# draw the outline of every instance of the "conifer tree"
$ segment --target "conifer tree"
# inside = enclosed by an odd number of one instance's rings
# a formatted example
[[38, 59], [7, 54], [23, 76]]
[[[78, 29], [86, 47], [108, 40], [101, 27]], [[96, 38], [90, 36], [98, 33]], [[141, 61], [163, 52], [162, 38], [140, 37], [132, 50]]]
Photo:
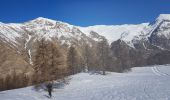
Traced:
[[77, 51], [75, 47], [76, 46], [71, 45], [73, 46], [70, 46], [70, 47], [67, 54], [67, 64], [69, 68], [70, 74], [75, 74], [79, 72], [80, 72], [80, 69], [79, 66], [80, 68], [79, 64], [79, 60]]
[[110, 50], [109, 45], [106, 39], [103, 38], [102, 40], [101, 38], [101, 42], [100, 40], [97, 46], [97, 50], [98, 62], [99, 66], [98, 64], [100, 70], [102, 70], [102, 74], [105, 75], [106, 73], [105, 74], [106, 69], [109, 65], [108, 64], [109, 60], [109, 56]]
[[35, 73], [38, 73], [33, 76], [39, 76], [35, 78], [38, 78], [33, 80], [35, 81], [38, 80], [37, 82], [41, 82], [48, 81], [63, 77], [66, 72], [65, 73], [66, 69], [66, 59], [65, 61], [64, 56], [59, 47], [59, 46], [51, 41], [48, 41], [44, 39], [40, 39], [42, 40], [37, 42], [40, 42], [38, 43], [39, 45], [37, 49], [35, 58], [34, 65]]

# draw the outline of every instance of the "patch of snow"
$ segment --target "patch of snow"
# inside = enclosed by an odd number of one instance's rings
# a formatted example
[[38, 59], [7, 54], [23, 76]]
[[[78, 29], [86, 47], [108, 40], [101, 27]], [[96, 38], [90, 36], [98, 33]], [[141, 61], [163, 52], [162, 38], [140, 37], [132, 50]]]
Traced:
[[29, 57], [29, 61], [31, 65], [33, 65], [31, 53], [30, 48], [28, 51]]
[[29, 41], [31, 40], [31, 35], [28, 34], [28, 39], [26, 41], [24, 49], [25, 48], [26, 49]]
[[157, 17], [157, 21], [168, 20], [170, 20], [170, 14], [160, 14], [158, 18]]
[[158, 36], [163, 36], [167, 38], [168, 39], [170, 39], [170, 29], [169, 31], [170, 25], [170, 20], [169, 22], [165, 22], [160, 25], [159, 27], [159, 31], [158, 34], [157, 32]]
[[167, 49], [163, 48], [160, 46], [152, 44], [153, 46], [157, 47], [162, 50], [165, 50], [170, 51]]
[[145, 49], [147, 49], [145, 45], [145, 43], [143, 43], [144, 50]]
[[49, 19], [47, 18], [39, 17], [33, 20], [30, 21], [33, 22], [37, 22], [38, 24], [42, 23], [40, 24], [47, 24], [45, 23], [50, 22], [54, 24], [57, 22], [54, 20]]

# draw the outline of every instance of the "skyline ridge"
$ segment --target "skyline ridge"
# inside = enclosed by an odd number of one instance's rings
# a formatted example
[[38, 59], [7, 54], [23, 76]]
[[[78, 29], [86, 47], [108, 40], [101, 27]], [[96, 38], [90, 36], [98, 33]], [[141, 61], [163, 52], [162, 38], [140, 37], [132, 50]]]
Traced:
[[86, 1], [78, 0], [26, 0], [2, 0], [0, 4], [0, 21], [6, 23], [22, 23], [36, 18], [42, 16], [42, 17], [57, 20], [64, 22], [65, 22], [78, 26], [82, 26], [103, 25], [111, 25], [132, 24], [137, 24], [145, 22], [151, 21], [158, 17], [159, 14], [169, 14], [170, 10], [169, 1], [155, 0], [143, 0], [139, 1], [135, 0], [84, 0]]
[[150, 21], [139, 23], [135, 24], [137, 23], [133, 23], [127, 24], [129, 23], [119, 24], [98, 24], [86, 26], [75, 25], [71, 23], [59, 20], [51, 19], [46, 17], [42, 17], [42, 16], [29, 20], [22, 22], [19, 23], [15, 22], [11, 22], [7, 23], [0, 21], [0, 23], [9, 24], [21, 24], [33, 21], [38, 20], [42, 20], [40, 19], [45, 20], [59, 22], [70, 25], [83, 27], [98, 26], [115, 26], [119, 25], [117, 26], [122, 25], [134, 25], [147, 24], [151, 23], [157, 20], [158, 19], [164, 18], [167, 19], [169, 18], [170, 20], [170, 14], [159, 14], [156, 18], [151, 21]]

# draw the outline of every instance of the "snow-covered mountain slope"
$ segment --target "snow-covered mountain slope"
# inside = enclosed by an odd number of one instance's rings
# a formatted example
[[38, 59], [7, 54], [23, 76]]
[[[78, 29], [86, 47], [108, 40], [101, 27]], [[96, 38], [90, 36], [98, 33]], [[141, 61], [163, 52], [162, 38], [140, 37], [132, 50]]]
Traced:
[[[85, 27], [79, 27], [81, 31], [85, 33], [90, 36], [90, 32], [92, 31], [96, 32], [101, 35], [107, 38], [109, 42], [110, 43], [111, 43], [120, 39], [127, 43], [129, 46], [133, 47], [134, 43], [132, 42], [138, 41], [145, 40], [143, 41], [148, 41], [148, 38], [152, 40], [152, 39], [154, 40], [156, 38], [152, 36], [161, 37], [161, 39], [159, 40], [157, 37], [155, 41], [162, 41], [163, 40], [162, 37], [165, 39], [170, 39], [170, 14], [160, 14], [156, 20], [152, 23], [144, 23], [136, 25], [127, 25], [129, 24], [121, 25], [100, 25]], [[166, 46], [162, 46], [164, 43], [153, 44], [159, 47], [163, 48]], [[167, 41], [165, 41], [166, 44]]]
[[[49, 39], [56, 38], [60, 40], [63, 44], [70, 44], [70, 41], [75, 39], [79, 40], [83, 39], [88, 40], [87, 38], [89, 38], [95, 41], [97, 41], [103, 36], [111, 43], [119, 39], [123, 40], [124, 41], [131, 46], [132, 44], [133, 46], [132, 40], [136, 39], [137, 37], [140, 41], [141, 38], [146, 38], [150, 37], [154, 32], [155, 34], [155, 30], [159, 30], [158, 34], [162, 36], [162, 35], [170, 39], [169, 32], [170, 14], [160, 14], [160, 16], [156, 19], [154, 23], [148, 24], [150, 23], [144, 23], [135, 25], [131, 24], [117, 25], [98, 25], [86, 27], [83, 27], [71, 25], [67, 23], [53, 20], [46, 18], [39, 17], [39, 18], [23, 23], [19, 24], [8, 24], [0, 23], [0, 38], [1, 38], [8, 42], [12, 41], [11, 42], [16, 45], [18, 41], [20, 44], [20, 40], [16, 41], [17, 39], [21, 38], [26, 42], [28, 43], [28, 40], [31, 40], [32, 38], [36, 39], [44, 37], [44, 38]], [[26, 40], [25, 40], [22, 38], [26, 38]], [[141, 36], [145, 36], [146, 37], [141, 37]]]
[[25, 49], [28, 47], [25, 47], [31, 45], [31, 43], [38, 39], [45, 38], [45, 39], [54, 40], [60, 40], [58, 41], [62, 43], [60, 44], [65, 44], [69, 45], [72, 43], [70, 42], [81, 41], [89, 42], [91, 38], [87, 36], [83, 33], [76, 27], [72, 25], [70, 25], [66, 23], [45, 18], [39, 17], [39, 18], [20, 24], [11, 23], [9, 24], [0, 23], [0, 39], [4, 41], [5, 42], [7, 42], [14, 46], [18, 46], [19, 45], [25, 48]]
[[161, 14], [156, 20], [154, 23], [150, 24], [150, 29], [149, 29], [150, 31], [148, 33], [149, 40], [151, 43], [152, 44], [160, 47], [161, 48], [170, 49], [170, 44], [169, 46], [170, 40], [170, 14]]
[[85, 27], [79, 27], [81, 30], [83, 32], [89, 35], [90, 35], [90, 32], [93, 31], [98, 33], [103, 36], [104, 36], [108, 39], [109, 43], [111, 43], [119, 39], [121, 39], [127, 42], [131, 41], [134, 37], [139, 35], [140, 33], [141, 35], [141, 31], [143, 31], [146, 27], [147, 29], [147, 27], [149, 23], [141, 23], [143, 24], [133, 25], [131, 24], [127, 25], [129, 24], [121, 25], [100, 25]]
[[[152, 23], [148, 26], [150, 26], [149, 30], [148, 34], [149, 32], [149, 36], [150, 35], [156, 31], [154, 30], [156, 30], [160, 27], [161, 28], [162, 27], [166, 27], [170, 21], [170, 14], [160, 14], [156, 20]], [[166, 35], [167, 34], [162, 34], [162, 35]], [[161, 35], [161, 33], [159, 34]], [[168, 28], [169, 28], [169, 27], [168, 26]]]
[[16, 39], [21, 37], [21, 33], [22, 31], [21, 26], [23, 25], [19, 24], [8, 24], [0, 23], [0, 36], [1, 40], [5, 40], [4, 41], [9, 43], [12, 42], [13, 44], [17, 44]]
[[170, 66], [168, 65], [163, 65], [161, 66], [156, 66], [142, 67], [134, 68], [133, 67], [132, 72], [126, 73], [109, 73], [105, 76], [101, 75], [90, 75], [87, 73], [82, 73], [75, 75], [71, 76], [71, 79], [69, 84], [64, 87], [59, 89], [55, 89], [52, 93], [52, 98], [48, 98], [48, 95], [47, 91], [36, 91], [30, 87], [19, 89], [0, 92], [0, 99], [3, 100], [47, 100], [51, 99], [52, 100], [169, 100], [170, 98], [170, 89], [169, 85], [170, 83], [169, 77], [170, 79]]

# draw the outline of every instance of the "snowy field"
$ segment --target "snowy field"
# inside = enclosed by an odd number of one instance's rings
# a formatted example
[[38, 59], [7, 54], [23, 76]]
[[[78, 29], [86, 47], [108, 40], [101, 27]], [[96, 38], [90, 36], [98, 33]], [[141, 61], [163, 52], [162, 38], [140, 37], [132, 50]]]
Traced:
[[72, 76], [69, 84], [64, 87], [60, 89], [55, 89], [53, 93], [53, 97], [52, 98], [48, 98], [47, 92], [43, 91], [38, 92], [34, 90], [30, 87], [19, 89], [0, 92], [0, 100], [50, 100], [48, 99], [55, 100], [170, 100], [170, 65], [161, 65], [163, 66], [158, 66], [133, 68], [131, 72], [125, 73], [109, 73], [105, 76], [99, 75], [90, 75], [86, 73], [82, 73]]

